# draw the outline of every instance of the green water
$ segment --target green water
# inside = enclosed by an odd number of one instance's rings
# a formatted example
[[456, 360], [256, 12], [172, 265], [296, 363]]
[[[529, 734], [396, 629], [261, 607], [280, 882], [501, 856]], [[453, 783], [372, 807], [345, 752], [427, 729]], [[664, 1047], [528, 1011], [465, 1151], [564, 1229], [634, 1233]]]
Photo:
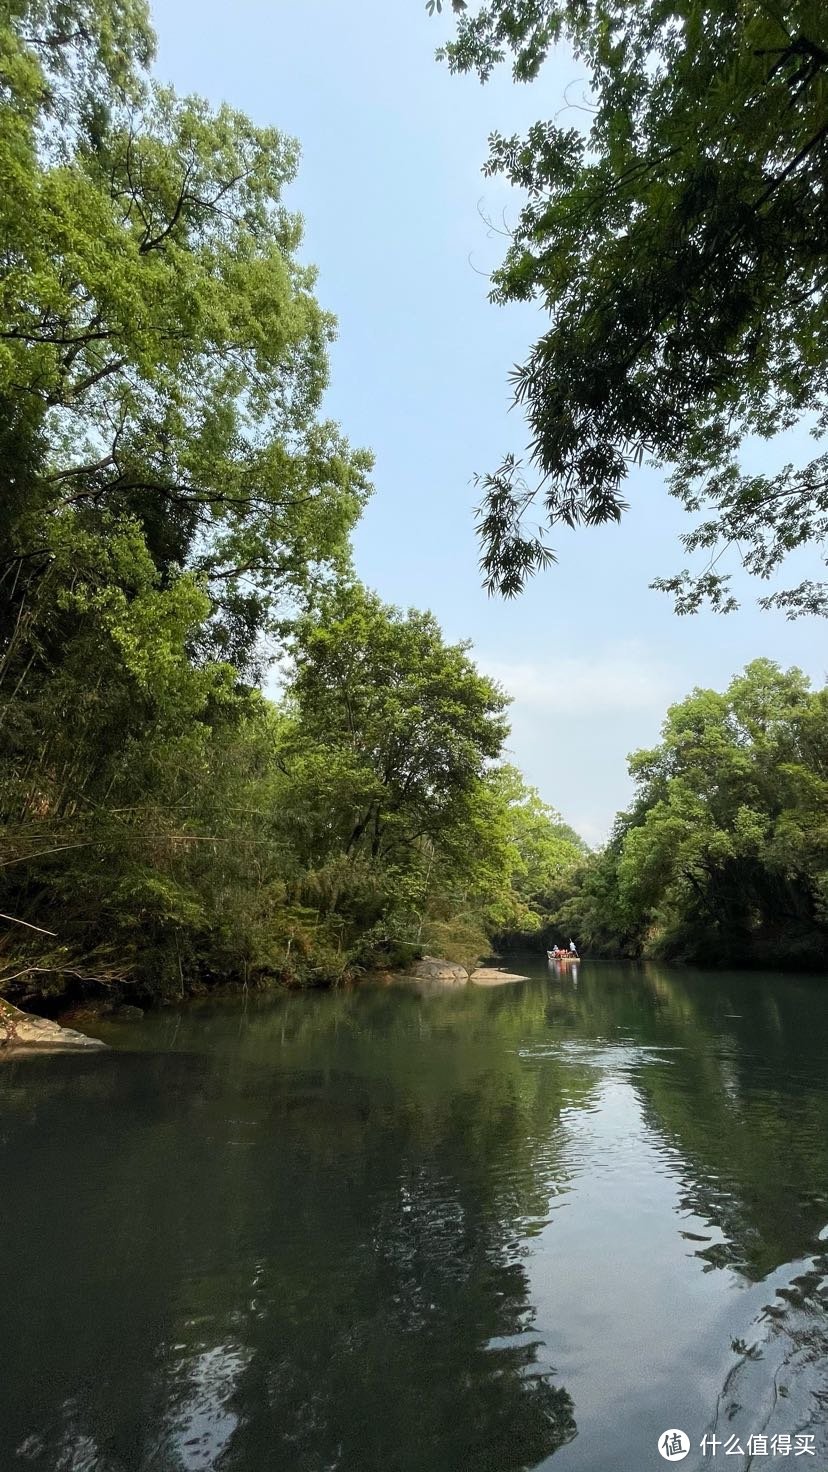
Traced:
[[[748, 1467], [748, 1455], [724, 1454], [727, 1436], [811, 1434], [817, 1456], [755, 1457], [750, 1466], [828, 1469], [828, 981], [739, 974], [711, 975], [584, 963], [573, 976], [533, 963], [531, 980], [513, 987], [418, 994], [405, 986], [202, 1005], [100, 1029], [113, 1050], [91, 1057], [25, 1057], [0, 1067], [0, 1470], [10, 1472], [502, 1472], [552, 1464], [557, 1472], [629, 1472], [666, 1466], [655, 1445], [664, 1428], [684, 1428], [694, 1444], [682, 1467]], [[706, 1430], [721, 1438], [715, 1459], [698, 1448]]]

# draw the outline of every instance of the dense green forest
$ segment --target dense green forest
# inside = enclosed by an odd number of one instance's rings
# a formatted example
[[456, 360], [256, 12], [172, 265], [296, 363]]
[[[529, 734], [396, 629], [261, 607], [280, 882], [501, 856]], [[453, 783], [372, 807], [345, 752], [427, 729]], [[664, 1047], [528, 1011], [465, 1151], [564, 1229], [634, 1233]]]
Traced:
[[756, 660], [722, 693], [699, 689], [669, 711], [658, 747], [636, 752], [629, 760], [637, 791], [632, 807], [618, 816], [610, 842], [575, 874], [572, 894], [563, 902], [561, 915], [594, 953], [609, 955], [649, 955], [721, 965], [744, 963], [822, 969], [828, 954], [828, 688], [813, 692], [799, 670], [782, 671], [769, 660]]
[[301, 224], [283, 202], [298, 161], [294, 142], [231, 109], [176, 95], [152, 80], [153, 35], [142, 0], [16, 0], [0, 25], [0, 817], [0, 993], [26, 1001], [92, 987], [129, 988], [133, 996], [176, 996], [217, 983], [329, 982], [429, 950], [472, 964], [495, 944], [539, 944], [563, 926], [591, 951], [813, 963], [825, 953], [827, 891], [828, 703], [798, 676], [759, 661], [722, 696], [700, 691], [670, 713], [660, 748], [632, 758], [640, 795], [595, 855], [505, 760], [507, 696], [476, 669], [466, 645], [447, 643], [431, 614], [387, 607], [355, 578], [349, 537], [370, 492], [371, 459], [321, 414], [334, 322], [315, 299], [313, 270], [302, 260]]
[[[12, 997], [61, 992], [84, 981], [125, 982], [138, 994], [180, 994], [197, 985], [277, 979], [327, 981], [428, 945], [473, 961], [497, 929], [538, 927], [537, 893], [580, 858], [584, 846], [499, 759], [507, 733], [505, 694], [476, 671], [465, 647], [448, 645], [431, 615], [388, 609], [353, 578], [348, 537], [369, 492], [370, 459], [320, 416], [333, 323], [314, 297], [314, 272], [301, 262], [301, 226], [282, 201], [297, 164], [295, 143], [231, 110], [176, 96], [150, 79], [153, 37], [140, 0], [23, 0], [2, 23], [0, 269], [0, 681], [3, 934], [0, 985]], [[262, 680], [275, 659], [280, 671], [278, 700], [262, 695]]]

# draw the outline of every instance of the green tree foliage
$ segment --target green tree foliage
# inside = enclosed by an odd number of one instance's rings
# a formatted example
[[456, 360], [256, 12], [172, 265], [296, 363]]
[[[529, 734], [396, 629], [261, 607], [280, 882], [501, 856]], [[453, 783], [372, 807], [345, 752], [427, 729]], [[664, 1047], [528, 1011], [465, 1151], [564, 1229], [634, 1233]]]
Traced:
[[633, 754], [629, 764], [639, 792], [629, 812], [619, 817], [611, 843], [580, 878], [580, 887], [567, 908], [596, 948], [622, 948], [710, 962], [745, 961], [818, 966], [824, 960], [828, 943], [828, 690], [813, 692], [799, 670], [782, 671], [769, 660], [756, 660], [723, 693], [700, 689], [669, 711], [658, 747]]
[[639, 956], [642, 948], [639, 917], [625, 908], [618, 893], [617, 864], [619, 846], [623, 841], [623, 819], [616, 821], [613, 833], [607, 845], [591, 854], [570, 875], [560, 899], [559, 909], [554, 913], [550, 939], [561, 934], [576, 936], [582, 953], [602, 957]]
[[[771, 440], [800, 422], [820, 433], [828, 422], [828, 317], [825, 297], [828, 147], [828, 12], [821, 0], [786, 0], [772, 7], [752, 0], [690, 0], [678, 5], [652, 0], [493, 0], [460, 13], [455, 38], [443, 49], [452, 70], [487, 76], [508, 55], [517, 81], [534, 80], [553, 45], [566, 42], [587, 74], [589, 127], [574, 126], [557, 105], [554, 121], [536, 123], [524, 138], [492, 134], [486, 173], [502, 175], [526, 196], [504, 262], [492, 279], [493, 301], [538, 301], [551, 322], [514, 375], [515, 399], [524, 407], [530, 431], [530, 462], [540, 481], [530, 485], [514, 455], [482, 480], [481, 533], [486, 584], [510, 596], [553, 557], [545, 530], [621, 519], [627, 474], [646, 457], [673, 465], [670, 490], [699, 521], [683, 539], [686, 550], [705, 554], [701, 567], [655, 583], [674, 594], [678, 612], [694, 611], [705, 599], [724, 611], [736, 606], [718, 557], [735, 547], [750, 574], [769, 579], [797, 546], [824, 547], [828, 528], [828, 461], [824, 453], [773, 472], [748, 473], [739, 451], [752, 435]], [[794, 615], [828, 610], [828, 584], [805, 581], [759, 600]], [[526, 521], [534, 506], [542, 506], [540, 531]], [[788, 459], [784, 439], [769, 458]]]
[[2, 144], [4, 270], [0, 276], [0, 381], [5, 437], [15, 453], [3, 456], [2, 531], [15, 588], [6, 615], [28, 625], [59, 542], [136, 526], [164, 583], [186, 574], [209, 590], [211, 602], [205, 644], [244, 663], [273, 602], [306, 583], [318, 564], [343, 564], [348, 534], [366, 495], [367, 456], [351, 453], [336, 427], [317, 418], [333, 324], [313, 297], [314, 272], [298, 260], [301, 226], [281, 201], [298, 161], [295, 143], [224, 106], [218, 110], [150, 83], [143, 71], [151, 42], [143, 28], [130, 56], [109, 51], [124, 22], [119, 5], [99, 3], [69, 31], [65, 5], [21, 6], [5, 27]]
[[346, 751], [353, 773], [350, 801], [340, 839], [347, 853], [360, 848], [374, 858], [399, 852], [424, 839], [436, 844], [455, 829], [458, 810], [481, 782], [487, 760], [497, 758], [508, 730], [503, 714], [508, 700], [494, 683], [477, 672], [468, 656], [468, 645], [446, 645], [433, 615], [412, 610], [402, 615], [356, 584], [337, 589], [318, 612], [298, 626], [295, 673], [291, 688], [304, 734], [318, 741], [322, 750]]
[[377, 932], [393, 936], [395, 922], [410, 939], [421, 939], [426, 919], [455, 919], [467, 926], [468, 913], [508, 882], [505, 843], [486, 770], [499, 754], [507, 732], [505, 694], [472, 666], [466, 645], [447, 645], [432, 614], [391, 609], [360, 586], [345, 584], [332, 591], [321, 607], [297, 626], [289, 701], [296, 714], [296, 755], [292, 765], [306, 822], [306, 890], [312, 873], [320, 883], [333, 873], [341, 908], [346, 885], [373, 883]]
[[4, 909], [14, 917], [16, 940], [56, 931], [46, 967], [133, 973], [137, 953], [151, 955], [160, 935], [182, 977], [181, 940], [211, 934], [219, 957], [229, 866], [194, 861], [202, 843], [215, 855], [234, 846], [232, 823], [212, 823], [210, 792], [229, 788], [222, 765], [231, 736], [241, 786], [257, 765], [270, 720], [249, 691], [275, 620], [312, 594], [316, 582], [349, 566], [349, 533], [365, 499], [370, 461], [319, 416], [333, 322], [314, 299], [314, 272], [299, 260], [301, 229], [281, 197], [296, 168], [296, 144], [225, 106], [214, 111], [198, 98], [180, 99], [148, 78], [154, 40], [140, 0], [18, 1], [0, 22], [0, 439], [0, 800], [3, 822]]
[[[138, 706], [137, 679], [124, 676], [119, 642], [105, 661], [90, 642], [83, 651], [95, 678], [121, 691], [121, 707], [89, 690], [84, 661], [62, 667], [53, 694], [57, 706], [36, 712], [48, 734], [48, 762], [40, 755], [8, 780], [6, 809], [23, 796], [28, 807], [5, 830], [4, 910], [55, 935], [12, 930], [1, 949], [4, 979], [28, 992], [64, 986], [67, 974], [137, 982], [143, 993], [181, 994], [194, 984], [267, 978], [333, 982], [355, 967], [400, 961], [427, 946], [473, 966], [503, 927], [537, 929], [535, 898], [580, 852], [574, 837], [509, 768], [493, 767], [507, 732], [504, 693], [474, 669], [464, 645], [447, 645], [431, 615], [391, 609], [356, 584], [332, 588], [293, 628], [291, 672], [280, 708], [240, 685], [231, 665], [203, 667], [181, 659], [181, 635], [192, 609], [170, 618], [168, 658], [162, 659], [161, 632], [134, 639], [133, 668], [148, 681], [146, 711]], [[73, 725], [61, 720], [62, 701], [82, 701]], [[108, 786], [96, 801], [98, 771], [83, 764], [100, 761]]]
[[[377, 956], [410, 953], [433, 925], [454, 929], [466, 948], [487, 949], [493, 904], [502, 906], [511, 882], [505, 804], [489, 775], [507, 732], [504, 694], [475, 670], [465, 646], [447, 645], [431, 615], [390, 610], [350, 580], [350, 532], [367, 496], [370, 459], [320, 416], [333, 322], [314, 297], [314, 272], [300, 260], [301, 224], [283, 202], [298, 161], [295, 143], [233, 110], [178, 96], [150, 80], [153, 39], [142, 0], [16, 0], [0, 22], [0, 911], [0, 987], [24, 995], [66, 987], [67, 977], [136, 983], [143, 993], [180, 994], [193, 985], [270, 977], [330, 981]], [[270, 658], [290, 653], [292, 664], [281, 704], [267, 702], [256, 687]]]
[[549, 923], [568, 893], [574, 876], [586, 858], [587, 848], [584, 842], [563, 820], [558, 812], [543, 801], [536, 789], [527, 785], [518, 770], [510, 765], [502, 765], [492, 772], [490, 780], [503, 815], [507, 845], [508, 885], [500, 896], [491, 916], [501, 943], [511, 944], [529, 941]]

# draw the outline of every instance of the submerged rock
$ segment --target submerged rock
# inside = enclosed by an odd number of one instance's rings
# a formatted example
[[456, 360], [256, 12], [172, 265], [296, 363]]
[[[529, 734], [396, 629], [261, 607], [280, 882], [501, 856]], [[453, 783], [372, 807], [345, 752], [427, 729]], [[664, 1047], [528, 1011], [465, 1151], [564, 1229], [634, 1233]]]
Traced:
[[144, 1017], [144, 1009], [138, 1006], [118, 1002], [110, 998], [104, 998], [79, 1003], [60, 1013], [57, 1020], [62, 1027], [94, 1025], [102, 1021], [118, 1020], [137, 1021]]
[[526, 976], [510, 973], [499, 968], [489, 967], [480, 967], [472, 973], [470, 980], [473, 984], [487, 986], [501, 985], [528, 980]]
[[44, 1051], [99, 1050], [107, 1047], [103, 1042], [72, 1029], [64, 1027], [51, 1020], [23, 1012], [0, 998], [0, 1056], [20, 1050], [40, 1049]]

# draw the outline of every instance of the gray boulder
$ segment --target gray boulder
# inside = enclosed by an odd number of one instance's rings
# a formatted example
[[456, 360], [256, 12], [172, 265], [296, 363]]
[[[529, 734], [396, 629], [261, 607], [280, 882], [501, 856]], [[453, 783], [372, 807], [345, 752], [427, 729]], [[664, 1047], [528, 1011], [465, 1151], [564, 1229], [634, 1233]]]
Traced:
[[421, 981], [441, 983], [447, 985], [466, 985], [468, 981], [468, 973], [465, 967], [440, 958], [426, 956], [415, 963], [408, 975], [412, 979]]
[[106, 1044], [73, 1029], [64, 1027], [48, 1019], [23, 1012], [0, 998], [0, 1056], [20, 1050], [63, 1051], [87, 1051], [104, 1049]]

